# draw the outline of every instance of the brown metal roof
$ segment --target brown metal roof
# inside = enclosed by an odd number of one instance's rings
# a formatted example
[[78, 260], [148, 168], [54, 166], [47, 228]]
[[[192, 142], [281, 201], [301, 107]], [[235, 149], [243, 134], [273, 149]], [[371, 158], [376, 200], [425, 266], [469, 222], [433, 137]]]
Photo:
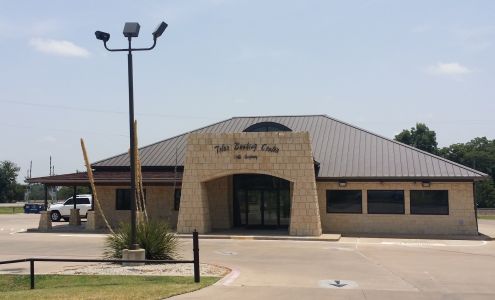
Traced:
[[[409, 179], [413, 178], [424, 179], [479, 179], [488, 176], [481, 172], [420, 150], [324, 115], [309, 115], [305, 116], [274, 116], [252, 117], [236, 117], [223, 121], [168, 139], [140, 148], [142, 167], [174, 166], [177, 160], [179, 166], [183, 165], [187, 135], [192, 132], [224, 133], [241, 132], [248, 127], [259, 122], [275, 122], [286, 126], [296, 132], [306, 131], [310, 133], [314, 158], [320, 165], [318, 177], [333, 179], [368, 179], [372, 178], [389, 179]], [[116, 167], [129, 166], [129, 159], [126, 153], [94, 163], [92, 167]]]
[[[89, 180], [86, 172], [78, 172], [80, 173], [75, 173], [51, 176], [32, 178], [27, 181], [30, 183], [39, 183], [49, 185], [65, 186], [82, 185], [89, 185]], [[96, 186], [97, 185], [115, 185], [117, 184], [130, 185], [130, 172], [126, 171], [96, 171], [93, 173]], [[170, 172], [148, 171], [142, 171], [143, 179], [143, 184], [148, 185], [154, 185], [173, 184], [175, 180], [180, 183], [182, 176], [182, 172]]]

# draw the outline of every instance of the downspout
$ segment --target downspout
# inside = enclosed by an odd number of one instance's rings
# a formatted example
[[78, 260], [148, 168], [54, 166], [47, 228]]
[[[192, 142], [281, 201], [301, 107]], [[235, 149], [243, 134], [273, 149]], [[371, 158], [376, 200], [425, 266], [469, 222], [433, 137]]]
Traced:
[[473, 204], [474, 208], [475, 216], [476, 227], [477, 235], [479, 235], [479, 230], [477, 214], [476, 196], [476, 181], [473, 181]]

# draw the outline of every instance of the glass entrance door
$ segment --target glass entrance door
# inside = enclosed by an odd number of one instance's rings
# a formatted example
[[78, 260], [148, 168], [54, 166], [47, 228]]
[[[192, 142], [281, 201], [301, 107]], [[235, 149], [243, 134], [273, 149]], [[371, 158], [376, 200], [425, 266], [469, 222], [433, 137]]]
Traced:
[[264, 175], [234, 175], [234, 222], [235, 226], [241, 226], [251, 228], [268, 228], [287, 227], [290, 222], [290, 186], [289, 182], [275, 177]]
[[278, 191], [267, 190], [262, 191], [263, 199], [263, 218], [264, 222], [263, 225], [272, 226], [277, 226], [279, 218], [278, 219], [279, 214]]
[[258, 190], [248, 190], [246, 199], [247, 201], [246, 205], [247, 207], [247, 220], [246, 225], [253, 226], [258, 226], [263, 225], [262, 193]]

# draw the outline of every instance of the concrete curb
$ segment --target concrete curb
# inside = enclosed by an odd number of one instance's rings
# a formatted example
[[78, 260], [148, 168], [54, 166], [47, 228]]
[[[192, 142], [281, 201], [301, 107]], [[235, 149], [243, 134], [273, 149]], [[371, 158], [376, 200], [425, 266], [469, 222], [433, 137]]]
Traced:
[[[201, 239], [220, 239], [243, 240], [279, 240], [302, 241], [318, 241], [335, 242], [340, 240], [341, 236], [340, 234], [324, 234], [318, 237], [306, 236], [286, 236], [252, 235], [241, 235], [207, 234], [200, 234], [199, 237]], [[176, 234], [180, 238], [189, 239], [192, 237], [188, 234]]]

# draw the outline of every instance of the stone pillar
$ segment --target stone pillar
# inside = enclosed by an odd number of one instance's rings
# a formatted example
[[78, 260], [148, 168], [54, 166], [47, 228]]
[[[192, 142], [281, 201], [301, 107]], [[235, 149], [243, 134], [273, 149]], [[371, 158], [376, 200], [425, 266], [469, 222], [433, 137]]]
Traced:
[[95, 211], [88, 211], [87, 214], [87, 220], [85, 229], [89, 231], [95, 231], [97, 228], [96, 219], [96, 215]]
[[293, 185], [291, 210], [291, 214], [289, 234], [295, 236], [319, 236], [322, 234], [321, 223], [316, 186], [316, 184], [314, 174], [307, 174], [307, 181], [301, 182], [296, 181]]
[[81, 225], [81, 220], [80, 215], [79, 213], [80, 209], [71, 209], [70, 212], [69, 225], [72, 226], [77, 226]]
[[195, 229], [200, 233], [206, 233], [211, 231], [211, 226], [206, 184], [204, 183], [188, 181], [189, 182], [182, 182], [181, 201], [179, 212], [177, 227], [177, 233], [192, 233]]
[[52, 229], [52, 223], [50, 217], [50, 212], [48, 211], [41, 211], [40, 213], [40, 217], [38, 230], [41, 231], [48, 231]]
[[[140, 249], [134, 250], [123, 249], [122, 252], [122, 259], [125, 260], [144, 260], [145, 258], [145, 251], [144, 249]], [[145, 264], [144, 262], [142, 263], [125, 263], [125, 262], [121, 264], [124, 266], [141, 266]]]

